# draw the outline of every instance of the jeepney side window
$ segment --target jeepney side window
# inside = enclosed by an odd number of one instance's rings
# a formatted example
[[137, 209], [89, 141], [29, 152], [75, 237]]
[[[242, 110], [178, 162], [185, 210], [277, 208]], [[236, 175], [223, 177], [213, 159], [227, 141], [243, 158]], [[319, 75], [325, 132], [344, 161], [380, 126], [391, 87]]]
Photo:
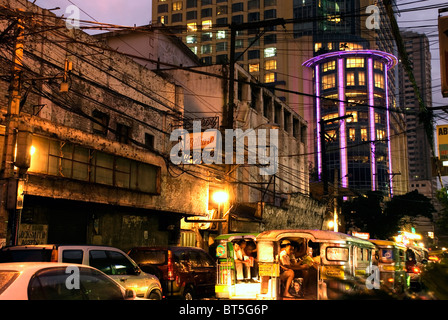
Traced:
[[373, 252], [371, 249], [366, 249], [367, 253], [367, 258], [366, 256], [367, 261], [371, 261], [372, 260], [372, 256]]
[[399, 249], [399, 251], [400, 261], [403, 262], [405, 261], [405, 255], [406, 257], [405, 250]]
[[266, 241], [266, 242], [263, 241], [258, 243], [258, 257], [259, 261], [266, 262], [274, 262], [274, 242], [270, 241]]
[[369, 249], [365, 248], [363, 248], [362, 251], [362, 261], [369, 261]]
[[326, 252], [326, 259], [329, 261], [348, 261], [349, 255], [349, 249], [344, 247], [327, 247]]
[[363, 252], [362, 248], [358, 247], [356, 247], [357, 253], [357, 261], [362, 261], [363, 259]]

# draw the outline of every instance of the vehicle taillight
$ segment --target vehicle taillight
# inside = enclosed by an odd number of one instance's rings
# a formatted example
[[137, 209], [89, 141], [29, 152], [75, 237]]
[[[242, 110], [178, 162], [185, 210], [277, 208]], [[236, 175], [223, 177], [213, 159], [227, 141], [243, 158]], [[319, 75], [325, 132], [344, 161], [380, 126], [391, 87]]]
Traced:
[[170, 250], [168, 250], [168, 280], [171, 280], [169, 281], [175, 280], [174, 273], [174, 267], [172, 255], [172, 251]]
[[58, 251], [57, 249], [53, 249], [51, 255], [51, 262], [58, 262]]
[[431, 261], [438, 262], [439, 261], [439, 257], [435, 256], [429, 256], [429, 260]]

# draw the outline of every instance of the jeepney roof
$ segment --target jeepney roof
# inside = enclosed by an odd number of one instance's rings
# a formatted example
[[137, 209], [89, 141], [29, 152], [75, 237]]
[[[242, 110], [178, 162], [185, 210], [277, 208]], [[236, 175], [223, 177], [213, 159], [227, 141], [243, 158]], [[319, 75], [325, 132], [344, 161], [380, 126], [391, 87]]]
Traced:
[[235, 239], [248, 239], [255, 240], [255, 238], [260, 234], [258, 233], [235, 233], [231, 234], [226, 234], [220, 235], [215, 238], [215, 242], [217, 239], [218, 241], [222, 240], [226, 240], [231, 241]]
[[349, 241], [354, 242], [365, 245], [370, 247], [374, 247], [373, 243], [363, 239], [352, 236], [342, 233], [324, 230], [317, 230], [295, 229], [288, 230], [273, 230], [262, 232], [257, 238], [258, 241], [265, 240], [277, 241], [286, 237], [298, 237], [305, 236], [311, 238], [314, 242], [329, 241], [333, 242], [344, 241]]
[[389, 240], [373, 239], [369, 239], [369, 241], [376, 245], [380, 247], [387, 247], [385, 246], [394, 247], [392, 246], [400, 247], [404, 249], [406, 249], [406, 246], [402, 244]]

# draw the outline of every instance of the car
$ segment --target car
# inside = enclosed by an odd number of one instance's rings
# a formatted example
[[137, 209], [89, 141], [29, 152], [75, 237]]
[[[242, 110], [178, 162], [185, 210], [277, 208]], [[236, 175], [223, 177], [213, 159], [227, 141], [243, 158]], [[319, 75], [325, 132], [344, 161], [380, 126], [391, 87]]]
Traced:
[[136, 294], [134, 290], [130, 289], [126, 289], [101, 271], [89, 266], [62, 263], [44, 262], [18, 262], [14, 263], [4, 263], [0, 264], [0, 300], [132, 300], [136, 298]]
[[0, 253], [0, 263], [7, 262], [57, 262], [89, 265], [105, 273], [122, 286], [126, 288], [135, 290], [138, 297], [155, 300], [162, 300], [162, 287], [158, 278], [152, 274], [144, 273], [138, 266], [126, 253], [117, 248], [108, 246], [86, 245], [62, 245], [48, 244], [46, 245], [31, 245], [9, 246], [1, 248]]
[[215, 293], [216, 271], [216, 263], [210, 255], [202, 249], [196, 247], [174, 246], [136, 247], [131, 249], [128, 254], [140, 267], [143, 271], [154, 274], [160, 279], [165, 297], [191, 300], [199, 298], [213, 297]]

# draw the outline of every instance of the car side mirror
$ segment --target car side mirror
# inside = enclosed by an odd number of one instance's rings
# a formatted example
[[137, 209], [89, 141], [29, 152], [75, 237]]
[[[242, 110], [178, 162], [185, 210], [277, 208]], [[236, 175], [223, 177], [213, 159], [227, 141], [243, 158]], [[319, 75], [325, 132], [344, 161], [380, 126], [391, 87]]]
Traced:
[[125, 300], [132, 300], [136, 298], [136, 292], [132, 289], [126, 289], [125, 292]]
[[140, 275], [142, 271], [141, 270], [137, 265], [136, 267], [135, 265], [134, 270], [135, 275]]

